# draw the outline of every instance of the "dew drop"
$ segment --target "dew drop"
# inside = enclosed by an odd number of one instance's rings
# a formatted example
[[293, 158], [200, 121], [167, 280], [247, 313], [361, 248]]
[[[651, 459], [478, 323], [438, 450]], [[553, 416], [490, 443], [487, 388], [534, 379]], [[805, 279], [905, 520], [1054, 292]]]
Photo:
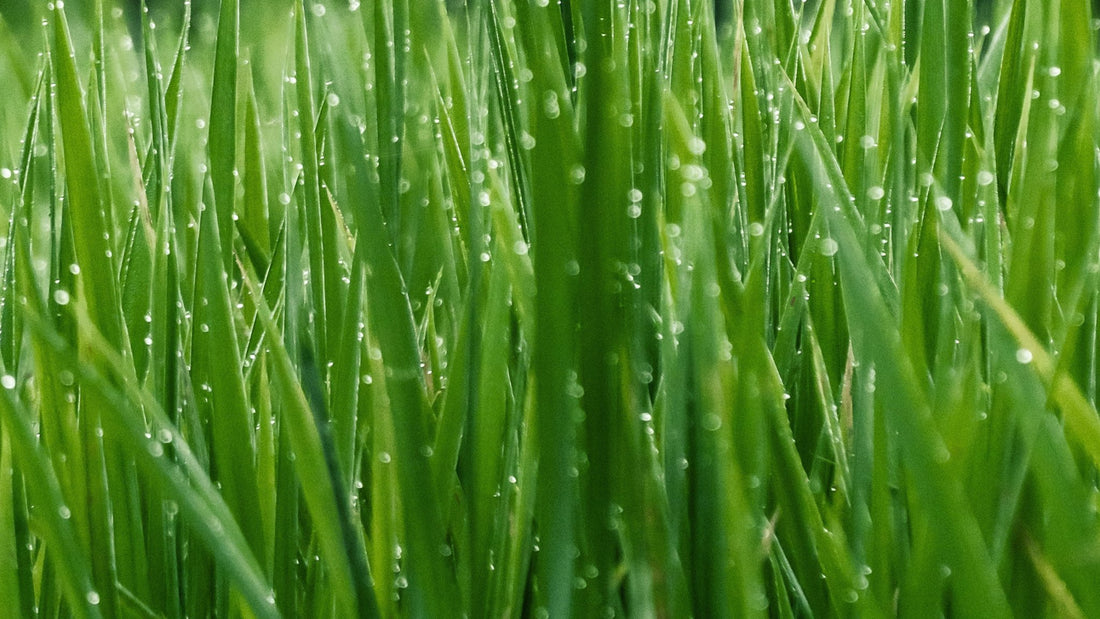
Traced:
[[545, 116], [549, 119], [555, 119], [559, 117], [561, 113], [558, 95], [555, 91], [549, 90], [544, 94], [542, 110]]
[[523, 149], [528, 150], [533, 149], [536, 145], [536, 140], [531, 134], [524, 130], [521, 132], [520, 139], [520, 145]]
[[703, 417], [702, 424], [703, 429], [709, 431], [716, 431], [720, 429], [722, 425], [722, 421], [718, 414], [710, 413]]

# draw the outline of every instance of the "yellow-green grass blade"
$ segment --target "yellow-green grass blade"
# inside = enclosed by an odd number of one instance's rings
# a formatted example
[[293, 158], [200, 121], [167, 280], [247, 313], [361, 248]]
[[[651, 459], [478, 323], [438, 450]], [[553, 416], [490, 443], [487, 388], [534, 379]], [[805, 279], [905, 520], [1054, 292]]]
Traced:
[[1060, 371], [1054, 359], [1039, 339], [1028, 327], [1022, 316], [998, 294], [955, 240], [947, 232], [941, 232], [940, 240], [944, 248], [958, 265], [966, 282], [994, 312], [999, 320], [1017, 342], [1020, 353], [1017, 358], [1027, 359], [1048, 390], [1050, 399], [1059, 406], [1063, 413], [1068, 437], [1074, 440], [1096, 465], [1100, 466], [1100, 420], [1093, 405], [1089, 403], [1071, 377]]
[[83, 289], [92, 319], [108, 340], [121, 349], [123, 333], [111, 240], [113, 230], [109, 229], [103, 213], [111, 208], [100, 192], [99, 164], [92, 147], [92, 135], [84, 104], [84, 95], [77, 77], [74, 52], [65, 13], [60, 5], [55, 5], [52, 22], [53, 28], [52, 46], [57, 89], [56, 112], [60, 125], [65, 164], [68, 205], [67, 214], [73, 221], [75, 253], [85, 284]]
[[236, 151], [237, 101], [239, 42], [239, 0], [221, 0], [214, 63], [210, 110], [210, 129], [208, 143], [211, 182], [214, 189], [214, 206], [218, 213], [218, 232], [222, 257], [223, 268], [230, 269], [235, 208], [236, 176]]
[[171, 73], [164, 88], [165, 95], [164, 100], [165, 128], [169, 136], [169, 142], [174, 150], [179, 122], [179, 108], [182, 98], [182, 77], [186, 55], [189, 45], [189, 38], [191, 19], [191, 0], [184, 0], [184, 15], [181, 22], [179, 42], [176, 51]]
[[249, 256], [256, 268], [265, 269], [270, 258], [271, 248], [274, 241], [272, 233], [278, 228], [270, 225], [268, 209], [269, 198], [267, 184], [268, 175], [264, 159], [264, 145], [251, 70], [245, 69], [247, 87], [245, 104], [244, 177], [243, 212], [238, 220], [238, 230], [249, 251]]

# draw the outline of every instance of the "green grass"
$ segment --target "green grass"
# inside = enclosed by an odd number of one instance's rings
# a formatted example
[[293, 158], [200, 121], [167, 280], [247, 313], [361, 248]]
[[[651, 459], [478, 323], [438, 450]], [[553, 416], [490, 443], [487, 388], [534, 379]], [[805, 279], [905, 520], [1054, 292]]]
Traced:
[[1100, 616], [1100, 107], [1097, 17], [1087, 0], [816, 0], [804, 3], [682, 0], [417, 0], [155, 3], [151, 12], [118, 0], [0, 6], [0, 426], [0, 607], [23, 617], [671, 617]]

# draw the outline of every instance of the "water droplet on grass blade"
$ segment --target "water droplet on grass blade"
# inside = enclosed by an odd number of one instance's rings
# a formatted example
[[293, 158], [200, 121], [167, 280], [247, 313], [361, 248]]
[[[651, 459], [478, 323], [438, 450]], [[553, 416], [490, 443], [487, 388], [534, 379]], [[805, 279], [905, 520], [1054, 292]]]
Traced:
[[1021, 364], [1030, 364], [1033, 360], [1033, 353], [1029, 349], [1025, 348], [1021, 348], [1016, 351], [1016, 360]]
[[520, 145], [522, 149], [529, 150], [533, 149], [536, 145], [536, 139], [530, 134], [525, 130], [520, 133]]
[[545, 116], [549, 119], [557, 119], [560, 115], [560, 107], [558, 95], [555, 91], [549, 90], [544, 94], [542, 110]]
[[836, 240], [829, 238], [823, 238], [820, 243], [820, 251], [823, 256], [831, 257], [837, 254], [839, 249], [839, 245]]

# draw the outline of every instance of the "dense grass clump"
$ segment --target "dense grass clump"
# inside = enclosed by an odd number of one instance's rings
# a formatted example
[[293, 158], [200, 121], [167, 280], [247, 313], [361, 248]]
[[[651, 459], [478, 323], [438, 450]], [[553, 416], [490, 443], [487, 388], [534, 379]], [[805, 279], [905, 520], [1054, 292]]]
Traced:
[[1088, 0], [761, 0], [529, 0], [213, 1], [190, 3], [71, 2], [0, 4], [0, 516], [0, 612], [29, 617], [514, 617], [1100, 616], [1100, 177], [1097, 19]]

